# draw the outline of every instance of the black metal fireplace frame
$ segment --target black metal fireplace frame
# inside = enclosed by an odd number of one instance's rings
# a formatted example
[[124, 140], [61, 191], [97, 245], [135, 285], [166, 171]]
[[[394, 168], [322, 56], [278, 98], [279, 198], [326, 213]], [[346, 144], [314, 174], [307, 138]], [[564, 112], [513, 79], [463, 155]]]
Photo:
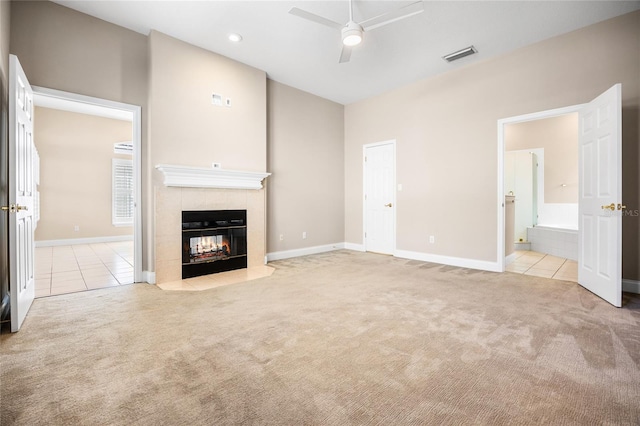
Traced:
[[[184, 279], [221, 272], [247, 268], [247, 229], [246, 210], [218, 210], [214, 211], [182, 211], [182, 278]], [[232, 251], [229, 256], [223, 259], [215, 259], [194, 263], [190, 260], [190, 238], [195, 237], [215, 236], [213, 235], [226, 235], [233, 242]]]

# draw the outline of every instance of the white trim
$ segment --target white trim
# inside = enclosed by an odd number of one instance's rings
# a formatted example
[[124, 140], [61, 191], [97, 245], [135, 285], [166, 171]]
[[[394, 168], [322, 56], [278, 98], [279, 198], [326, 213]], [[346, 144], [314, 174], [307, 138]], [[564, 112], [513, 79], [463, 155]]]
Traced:
[[514, 261], [515, 261], [516, 257], [516, 253], [514, 252], [507, 256], [506, 255], [505, 261], [505, 265], [508, 265]]
[[272, 173], [262, 172], [255, 172], [195, 167], [160, 164], [155, 167], [164, 174], [164, 186], [178, 187], [219, 188], [226, 189], [262, 189], [262, 181]]
[[640, 294], [640, 281], [635, 280], [623, 279], [622, 280], [622, 286], [623, 292], [633, 293], [638, 294]]
[[131, 115], [132, 127], [132, 141], [134, 148], [135, 201], [134, 238], [134, 281], [138, 282], [142, 280], [142, 188], [141, 184], [142, 162], [141, 137], [142, 132], [141, 113], [141, 107], [136, 105], [129, 104], [98, 98], [52, 89], [36, 86], [32, 86], [34, 92], [34, 96], [54, 98], [82, 103], [88, 106], [98, 106], [127, 112]]
[[333, 244], [298, 249], [269, 253], [267, 253], [266, 258], [267, 262], [309, 255], [322, 253], [341, 249], [345, 248], [343, 243], [337, 243]]
[[390, 140], [367, 144], [363, 144], [362, 159], [362, 168], [363, 172], [362, 187], [362, 208], [363, 220], [362, 224], [363, 228], [362, 231], [363, 251], [366, 251], [366, 228], [367, 224], [366, 197], [367, 168], [366, 155], [366, 149], [391, 144], [393, 148], [393, 201], [392, 199], [393, 206], [392, 210], [393, 214], [393, 245], [391, 254], [394, 255], [397, 248], [397, 237], [396, 233], [397, 223], [396, 215], [397, 209], [397, 190], [396, 167], [397, 163], [396, 154], [396, 142], [395, 138]]
[[73, 100], [61, 97], [51, 96], [40, 94], [34, 94], [34, 105], [40, 107], [65, 111], [69, 112], [89, 115], [132, 122], [132, 115], [129, 111], [107, 107], [91, 103], [78, 102]]
[[498, 235], [497, 244], [496, 264], [499, 272], [503, 272], [505, 267], [505, 234], [504, 199], [504, 156], [505, 150], [504, 129], [505, 125], [510, 124], [531, 121], [559, 116], [577, 112], [584, 107], [585, 103], [571, 106], [538, 112], [500, 119], [497, 122], [498, 143], [497, 144], [498, 169], [497, 180], [497, 208], [497, 231]]
[[139, 282], [145, 282], [151, 284], [156, 284], [156, 279], [155, 272], [149, 271], [143, 271], [142, 274], [142, 280]]
[[366, 251], [364, 246], [363, 244], [359, 244], [346, 242], [342, 244], [344, 244], [344, 248], [350, 250], [362, 252], [364, 252]]
[[35, 247], [46, 247], [61, 246], [83, 244], [93, 244], [102, 243], [117, 242], [130, 241], [134, 240], [133, 235], [125, 235], [121, 236], [111, 236], [97, 237], [83, 238], [69, 239], [47, 240], [35, 241]]
[[472, 269], [482, 270], [496, 272], [501, 272], [498, 267], [500, 266], [498, 262], [485, 261], [470, 259], [445, 256], [425, 253], [401, 250], [396, 250], [396, 257], [440, 264]]

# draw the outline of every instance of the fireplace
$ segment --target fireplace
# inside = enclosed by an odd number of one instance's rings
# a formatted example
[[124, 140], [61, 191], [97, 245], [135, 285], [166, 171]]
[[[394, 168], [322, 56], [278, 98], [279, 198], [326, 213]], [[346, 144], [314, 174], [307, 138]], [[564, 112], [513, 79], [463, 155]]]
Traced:
[[211, 211], [182, 211], [182, 279], [215, 273], [245, 268], [247, 267], [247, 215], [246, 210], [215, 210]]

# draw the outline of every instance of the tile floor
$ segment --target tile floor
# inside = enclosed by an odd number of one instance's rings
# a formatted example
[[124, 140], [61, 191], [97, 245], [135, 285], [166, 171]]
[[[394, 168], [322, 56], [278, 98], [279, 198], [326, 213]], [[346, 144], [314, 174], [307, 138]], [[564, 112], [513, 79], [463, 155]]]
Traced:
[[133, 283], [133, 241], [91, 244], [47, 247], [36, 247], [35, 252], [35, 297], [42, 297], [121, 285]]
[[577, 262], [572, 260], [562, 258], [542, 253], [530, 251], [516, 251], [516, 259], [505, 268], [506, 271], [542, 277], [576, 282], [578, 281]]

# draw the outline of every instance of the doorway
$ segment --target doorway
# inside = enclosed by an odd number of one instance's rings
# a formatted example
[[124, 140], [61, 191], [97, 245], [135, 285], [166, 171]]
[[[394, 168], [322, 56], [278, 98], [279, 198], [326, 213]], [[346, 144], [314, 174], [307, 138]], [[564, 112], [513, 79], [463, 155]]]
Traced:
[[35, 297], [41, 297], [133, 283], [141, 280], [140, 218], [140, 142], [139, 107], [42, 88], [34, 87], [35, 119], [34, 139], [40, 160], [38, 194], [37, 225], [35, 231]]
[[579, 284], [616, 307], [620, 307], [622, 303], [622, 212], [626, 207], [622, 202], [621, 148], [622, 144], [622, 88], [619, 82], [586, 104], [504, 119], [498, 121], [498, 195], [501, 206], [498, 210], [498, 251], [497, 256], [499, 271], [505, 271], [505, 197], [504, 188], [505, 126], [509, 123], [523, 122], [578, 112], [578, 256], [577, 267]]
[[[498, 210], [498, 250], [497, 257], [499, 266], [499, 270], [504, 271], [507, 261], [505, 253], [506, 244], [505, 237], [505, 196], [509, 194], [505, 189], [506, 175], [505, 166], [507, 146], [506, 141], [507, 134], [506, 130], [507, 126], [524, 123], [534, 122], [539, 120], [550, 119], [576, 114], [586, 105], [582, 104], [568, 107], [534, 113], [498, 120], [498, 163], [499, 167], [498, 172], [498, 192], [501, 202], [502, 208]], [[545, 199], [543, 194], [541, 197], [541, 191], [537, 191], [537, 205], [544, 205]], [[543, 185], [547, 183], [543, 177], [543, 182], [537, 182]], [[545, 153], [545, 160], [548, 160], [548, 153]], [[540, 218], [535, 218], [537, 224]], [[540, 213], [540, 208], [536, 210]]]
[[363, 209], [363, 236], [365, 251], [394, 255], [396, 246], [396, 195], [395, 191], [396, 183], [395, 162], [396, 144], [395, 140], [363, 145], [363, 168], [364, 174], [363, 183], [364, 194]]

